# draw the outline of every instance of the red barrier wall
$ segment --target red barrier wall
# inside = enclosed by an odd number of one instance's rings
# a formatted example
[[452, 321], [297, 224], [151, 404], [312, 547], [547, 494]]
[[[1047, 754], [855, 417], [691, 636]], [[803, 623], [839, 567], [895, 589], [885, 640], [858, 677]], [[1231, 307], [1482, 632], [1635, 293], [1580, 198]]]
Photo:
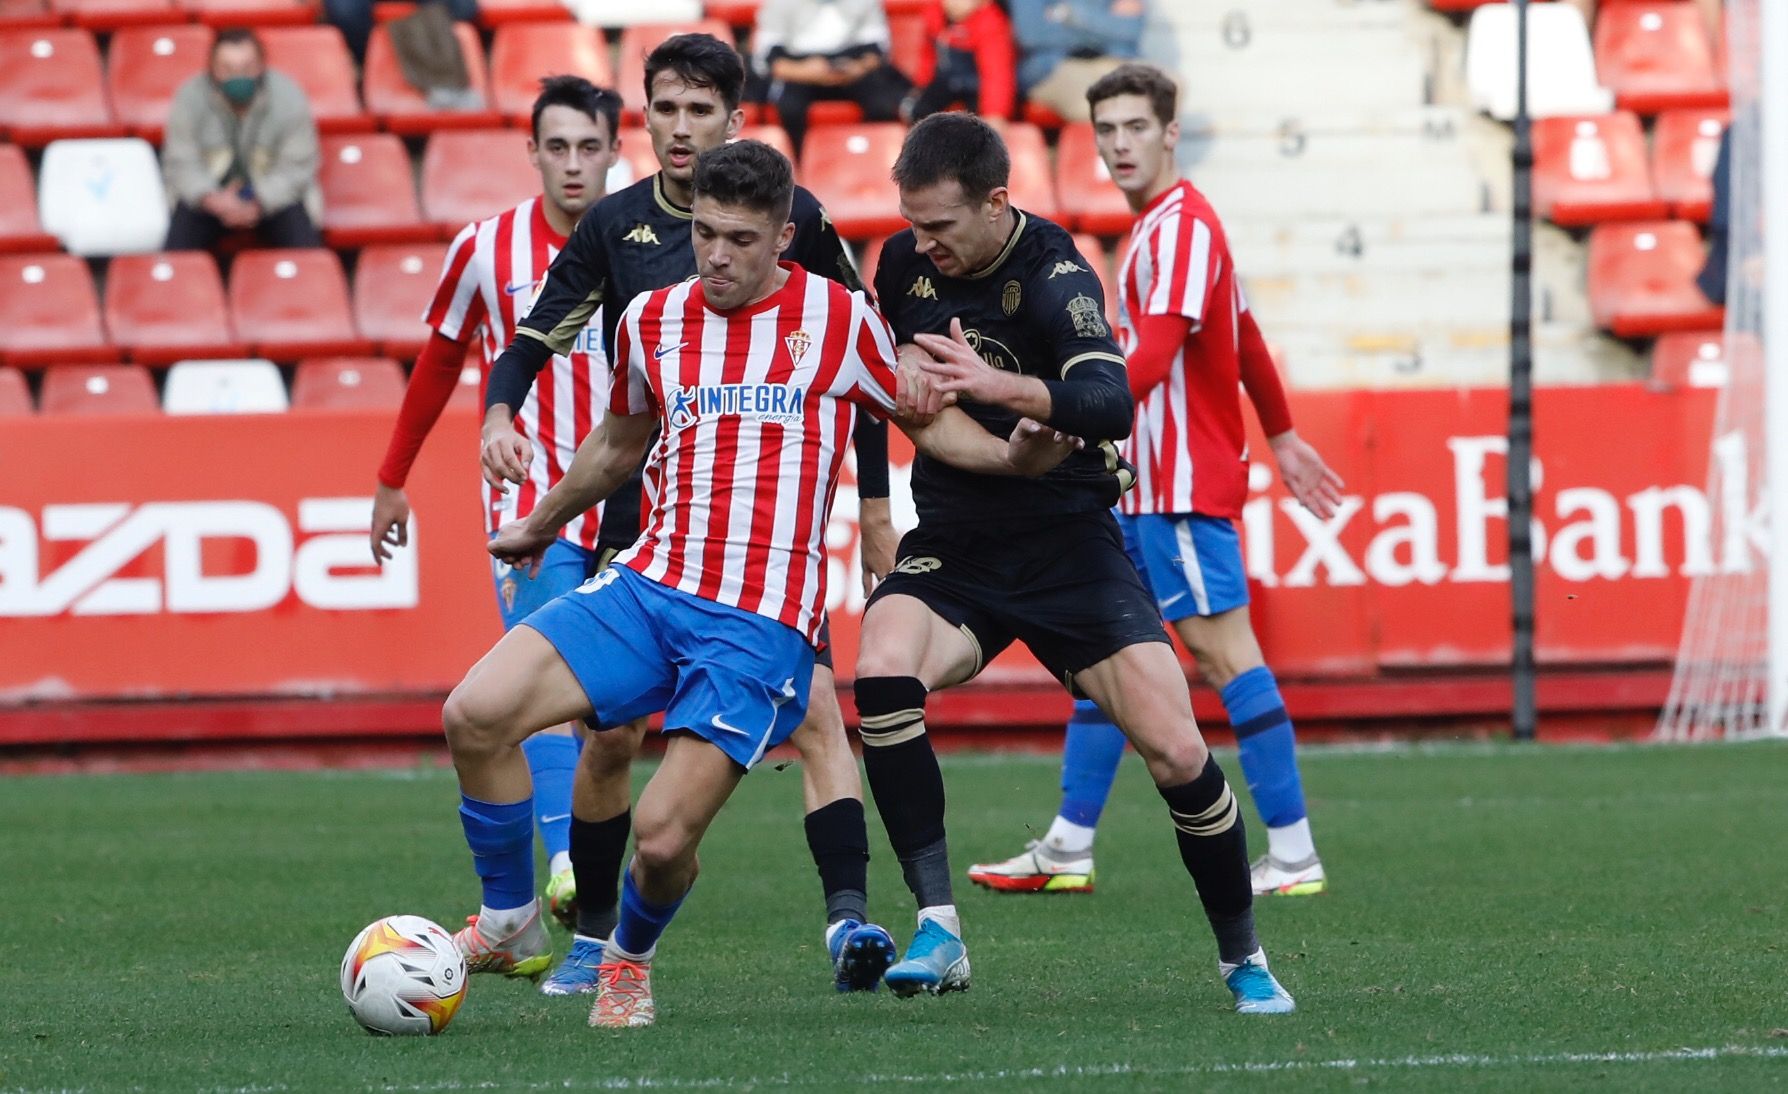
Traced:
[[[479, 523], [472, 414], [450, 410], [417, 466], [410, 490], [416, 513], [412, 549], [382, 573], [365, 563], [372, 477], [390, 425], [387, 414], [308, 413], [246, 417], [41, 418], [8, 420], [0, 439], [0, 700], [277, 695], [355, 695], [445, 691], [500, 633]], [[1370, 678], [1389, 671], [1490, 666], [1507, 660], [1508, 603], [1503, 548], [1503, 390], [1304, 393], [1294, 400], [1300, 427], [1347, 479], [1347, 506], [1332, 522], [1319, 522], [1286, 499], [1264, 460], [1244, 522], [1258, 629], [1281, 676]], [[1749, 532], [1756, 500], [1742, 483], [1705, 497], [1712, 392], [1620, 386], [1544, 389], [1537, 398], [1540, 659], [1553, 665], [1653, 665], [1673, 658], [1690, 574], [1761, 561]], [[862, 596], [856, 575], [855, 497], [846, 485], [828, 539], [833, 552], [834, 629], [841, 678], [849, 675]], [[1011, 651], [989, 668], [989, 683], [1049, 682], [1029, 657]]]

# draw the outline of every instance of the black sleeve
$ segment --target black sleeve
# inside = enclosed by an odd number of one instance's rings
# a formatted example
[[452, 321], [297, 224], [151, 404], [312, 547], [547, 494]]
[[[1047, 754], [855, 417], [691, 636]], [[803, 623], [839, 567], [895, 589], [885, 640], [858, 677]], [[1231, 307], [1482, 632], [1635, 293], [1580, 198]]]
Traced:
[[539, 372], [554, 354], [545, 342], [518, 334], [509, 346], [503, 350], [493, 364], [486, 388], [485, 410], [500, 405], [507, 406], [512, 418], [519, 413]]
[[1052, 397], [1052, 415], [1047, 424], [1063, 432], [1091, 440], [1126, 438], [1133, 428], [1134, 401], [1129, 391], [1123, 358], [1103, 313], [1105, 291], [1086, 260], [1065, 237], [1059, 247], [1052, 247], [1030, 283], [1038, 289], [1029, 294], [1028, 314], [1049, 336], [1055, 351], [1056, 379], [1042, 378]]
[[890, 483], [888, 457], [888, 426], [886, 421], [878, 419], [873, 414], [858, 412], [853, 438], [857, 464], [857, 485], [859, 498], [883, 499], [890, 497]]
[[1133, 428], [1134, 404], [1123, 366], [1104, 359], [1088, 359], [1075, 366], [1071, 379], [1042, 381], [1051, 394], [1052, 411], [1045, 423], [1062, 432], [1091, 440], [1111, 440], [1126, 438]]
[[787, 255], [788, 259], [808, 271], [838, 282], [853, 291], [861, 291], [864, 287], [859, 274], [835, 228], [821, 205], [809, 194], [798, 192], [791, 215], [797, 227], [796, 235]]
[[566, 244], [550, 266], [539, 295], [527, 316], [518, 323], [511, 342], [494, 362], [487, 386], [485, 409], [506, 404], [514, 415], [520, 410], [538, 374], [555, 353], [568, 353], [600, 303], [607, 278], [607, 266], [595, 209], [581, 219]]

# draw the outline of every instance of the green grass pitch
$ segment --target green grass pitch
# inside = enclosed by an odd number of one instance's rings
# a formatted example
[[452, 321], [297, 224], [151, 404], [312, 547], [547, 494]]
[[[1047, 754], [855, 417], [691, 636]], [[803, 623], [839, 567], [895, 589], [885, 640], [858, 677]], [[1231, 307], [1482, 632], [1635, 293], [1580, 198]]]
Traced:
[[[1301, 1010], [1285, 1019], [1235, 1016], [1215, 975], [1213, 949], [1159, 803], [1134, 755], [1128, 758], [1099, 840], [1099, 892], [1090, 896], [1012, 896], [958, 888], [974, 965], [973, 991], [940, 999], [834, 995], [821, 949], [818, 883], [801, 838], [798, 773], [763, 769], [749, 777], [704, 847], [704, 875], [664, 942], [655, 972], [660, 1024], [644, 1031], [598, 1032], [585, 1027], [586, 1001], [543, 999], [523, 984], [479, 978], [452, 1027], [438, 1039], [374, 1039], [358, 1031], [339, 998], [336, 966], [354, 932], [378, 915], [416, 912], [453, 928], [478, 895], [456, 821], [454, 782], [445, 770], [17, 778], [0, 787], [0, 868], [9, 920], [0, 958], [0, 1090], [290, 1091], [1043, 1089], [1754, 1090], [1788, 1083], [1788, 996], [1783, 966], [1788, 750], [1775, 746], [1528, 748], [1495, 746], [1306, 751], [1303, 770], [1332, 892], [1259, 904], [1261, 936]], [[1056, 761], [1039, 755], [945, 757], [955, 866], [1012, 853], [1055, 804]], [[872, 911], [905, 942], [911, 904], [873, 818]]]

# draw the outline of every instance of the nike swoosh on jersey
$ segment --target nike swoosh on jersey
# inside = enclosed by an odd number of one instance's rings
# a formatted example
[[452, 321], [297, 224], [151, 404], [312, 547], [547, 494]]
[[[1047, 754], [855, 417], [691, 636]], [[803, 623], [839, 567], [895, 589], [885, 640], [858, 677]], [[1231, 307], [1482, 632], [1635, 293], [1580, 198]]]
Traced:
[[506, 285], [504, 290], [507, 295], [514, 296], [531, 290], [536, 283], [529, 280], [529, 282], [513, 283]]
[[655, 360], [662, 360], [665, 356], [682, 348], [686, 343], [680, 342], [669, 347], [661, 346], [654, 350], [653, 356]]

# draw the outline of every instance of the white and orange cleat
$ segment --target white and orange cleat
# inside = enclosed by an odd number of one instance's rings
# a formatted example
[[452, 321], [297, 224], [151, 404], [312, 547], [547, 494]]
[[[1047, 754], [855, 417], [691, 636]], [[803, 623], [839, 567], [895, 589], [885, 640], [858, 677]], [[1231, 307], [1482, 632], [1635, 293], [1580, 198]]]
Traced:
[[650, 1026], [655, 1020], [655, 1008], [650, 979], [650, 964], [622, 959], [603, 961], [597, 969], [598, 994], [589, 1016], [589, 1025], [598, 1028], [627, 1028]]
[[535, 980], [551, 968], [553, 952], [550, 938], [541, 920], [538, 901], [532, 905], [526, 921], [512, 933], [499, 939], [488, 939], [480, 929], [480, 915], [467, 916], [467, 927], [455, 933], [454, 940], [465, 960], [468, 973], [495, 973], [508, 977]]
[[1253, 891], [1256, 896], [1273, 895], [1301, 896], [1320, 894], [1326, 890], [1326, 875], [1319, 858], [1313, 855], [1297, 862], [1287, 863], [1268, 854], [1258, 859], [1251, 866], [1251, 878]]
[[1033, 840], [1028, 843], [1024, 853], [1002, 862], [971, 865], [967, 875], [973, 883], [995, 891], [1016, 892], [1074, 892], [1089, 893], [1094, 890], [1094, 866], [1091, 851], [1080, 854], [1064, 855], [1051, 849], [1045, 842]]

